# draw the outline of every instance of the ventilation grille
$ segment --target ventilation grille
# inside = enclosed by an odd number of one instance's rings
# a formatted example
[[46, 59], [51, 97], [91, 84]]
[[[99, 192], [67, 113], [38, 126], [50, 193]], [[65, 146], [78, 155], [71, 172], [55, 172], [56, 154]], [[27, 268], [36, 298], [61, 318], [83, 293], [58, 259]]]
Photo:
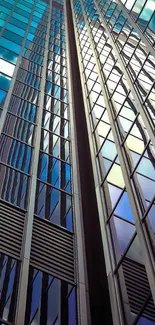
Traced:
[[55, 226], [46, 221], [43, 220], [38, 217], [35, 217], [34, 220], [32, 241], [31, 252], [31, 258], [30, 262], [32, 266], [59, 278], [63, 280], [68, 281], [74, 284], [74, 264], [73, 241], [73, 234], [66, 231], [61, 228]]
[[17, 208], [17, 209], [10, 205], [6, 202], [0, 201], [0, 252], [7, 254], [15, 258], [20, 259], [20, 257], [22, 242], [23, 233], [24, 225], [25, 213], [21, 210]]
[[[150, 293], [150, 288], [146, 272], [144, 265], [138, 263], [130, 259], [125, 258], [123, 264], [123, 268], [125, 280], [127, 288], [127, 292], [128, 294], [131, 311], [135, 313], [136, 314], [138, 314], [143, 306], [147, 298]], [[151, 297], [143, 312], [143, 317], [150, 319], [155, 321], [155, 308], [152, 297]]]

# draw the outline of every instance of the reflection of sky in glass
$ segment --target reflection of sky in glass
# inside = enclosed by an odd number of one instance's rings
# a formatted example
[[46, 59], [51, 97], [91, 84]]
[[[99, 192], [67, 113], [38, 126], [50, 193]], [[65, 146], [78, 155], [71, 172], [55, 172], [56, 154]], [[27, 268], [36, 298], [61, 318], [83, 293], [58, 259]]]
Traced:
[[127, 192], [124, 192], [124, 193], [119, 202], [114, 212], [115, 213], [120, 216], [127, 219], [128, 220], [134, 222], [134, 220], [130, 205], [130, 202], [129, 201]]

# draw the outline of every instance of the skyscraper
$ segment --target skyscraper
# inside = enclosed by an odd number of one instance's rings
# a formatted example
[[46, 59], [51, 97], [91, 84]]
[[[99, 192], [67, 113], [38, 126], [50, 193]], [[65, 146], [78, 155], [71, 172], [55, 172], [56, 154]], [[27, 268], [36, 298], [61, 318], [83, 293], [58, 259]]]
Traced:
[[123, 325], [155, 325], [155, 185], [155, 133], [154, 129], [155, 115], [155, 47], [155, 0], [150, 0], [0, 0], [0, 208], [0, 325]]

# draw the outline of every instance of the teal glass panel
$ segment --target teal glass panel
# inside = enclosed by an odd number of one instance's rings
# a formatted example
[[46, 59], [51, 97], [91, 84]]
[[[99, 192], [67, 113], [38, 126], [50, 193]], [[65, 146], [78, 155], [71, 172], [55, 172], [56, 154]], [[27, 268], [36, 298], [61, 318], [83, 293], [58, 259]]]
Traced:
[[2, 12], [0, 12], [0, 19], [4, 20], [5, 21], [7, 19], [8, 15]]
[[24, 23], [12, 17], [11, 16], [10, 23], [11, 23], [18, 27], [24, 29], [22, 30], [26, 30], [27, 26], [28, 25]]
[[11, 11], [11, 9], [10, 11], [7, 7], [6, 9], [5, 7], [0, 5], [0, 11], [5, 13], [9, 15]]
[[0, 90], [0, 106], [2, 104], [6, 96], [7, 92], [6, 92], [1, 89]]
[[29, 12], [27, 13], [31, 13], [31, 9], [22, 4], [18, 3], [16, 7], [17, 7], [23, 10]]
[[15, 12], [13, 12], [12, 17], [14, 17], [19, 20], [23, 22], [28, 23], [28, 19], [25, 17]]
[[[4, 2], [3, 0], [3, 4], [6, 8], [10, 9], [11, 12], [12, 9], [12, 4], [11, 4], [7, 2]], [[11, 1], [10, 0], [10, 2], [11, 2]]]
[[14, 33], [15, 33], [23, 37], [25, 33], [25, 31], [17, 27], [16, 26], [9, 23], [8, 23], [6, 27], [7, 30], [12, 31], [13, 29]]
[[16, 7], [15, 12], [17, 12], [19, 15], [29, 18], [30, 14], [31, 13], [26, 12], [26, 11]]
[[[32, 8], [33, 6], [33, 2], [31, 1], [24, 1], [24, 5], [27, 7]], [[23, 4], [23, 0], [18, 0], [18, 4], [19, 3]]]
[[30, 25], [34, 27], [35, 28], [37, 28], [38, 24], [36, 22], [32, 21], [31, 21]]
[[11, 80], [12, 79], [7, 76], [1, 73], [0, 74], [0, 88], [6, 91], [7, 91], [10, 85]]
[[37, 12], [38, 11], [34, 11], [33, 14], [39, 18], [42, 18], [42, 14]]
[[17, 35], [12, 32], [8, 30], [5, 30], [3, 34], [3, 36], [16, 43], [20, 45], [22, 44], [23, 40], [23, 38], [21, 36]]
[[5, 59], [7, 61], [11, 63], [16, 64], [18, 56], [14, 53], [2, 47], [0, 47], [0, 57]]
[[20, 50], [21, 47], [13, 42], [9, 40], [5, 39], [7, 38], [1, 37], [0, 40], [0, 46], [2, 46], [9, 50], [11, 50], [18, 54], [19, 54]]
[[0, 29], [4, 26], [5, 22], [5, 21], [0, 18]]

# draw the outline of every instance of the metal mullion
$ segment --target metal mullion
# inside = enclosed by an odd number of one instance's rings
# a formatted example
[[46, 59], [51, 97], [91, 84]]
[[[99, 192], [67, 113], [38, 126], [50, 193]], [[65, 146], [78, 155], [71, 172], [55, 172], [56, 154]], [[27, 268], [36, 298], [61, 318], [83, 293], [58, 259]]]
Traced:
[[[28, 120], [18, 115], [17, 115], [11, 111], [8, 111], [9, 116], [10, 115], [14, 115], [13, 116], [18, 118], [19, 119], [31, 124], [35, 126], [38, 125], [36, 123], [31, 121], [32, 120]], [[35, 104], [34, 103], [34, 105], [35, 105]], [[3, 134], [3, 131], [2, 132]]]
[[100, 19], [109, 37], [109, 40], [111, 40], [111, 43], [116, 56], [126, 79], [130, 87], [131, 91], [132, 94], [133, 92], [133, 96], [135, 100], [136, 109], [141, 115], [147, 128], [149, 135], [154, 146], [155, 148], [155, 143], [154, 130], [153, 132], [154, 127], [153, 123], [149, 114], [149, 119], [140, 101], [137, 91], [134, 87], [130, 76], [126, 70], [126, 69], [123, 62], [121, 57], [120, 56], [116, 45], [115, 44], [107, 26], [103, 19], [102, 15], [100, 13], [100, 9], [96, 1], [97, 0], [94, 0], [98, 11], [100, 16]]
[[67, 138], [65, 138], [61, 135], [60, 134], [56, 134], [56, 133], [51, 131], [47, 129], [42, 127], [42, 130], [48, 131], [50, 134], [55, 135], [61, 138], [64, 138], [62, 139], [69, 141], [67, 142], [71, 142], [71, 140]]
[[68, 192], [66, 192], [66, 191], [62, 189], [57, 187], [50, 183], [42, 180], [38, 177], [37, 176], [37, 181], [38, 181], [44, 185], [48, 186], [50, 189], [54, 189], [62, 193], [71, 197], [72, 197], [72, 194]]
[[51, 157], [57, 159], [55, 160], [59, 160], [59, 161], [68, 165], [71, 166], [71, 164], [64, 160], [49, 153], [47, 153], [44, 151], [40, 149], [40, 152]]
[[[45, 111], [51, 114], [52, 115], [54, 115], [61, 118], [62, 119], [68, 122], [70, 121], [66, 118], [62, 116], [52, 112], [44, 108], [44, 112]], [[66, 103], [62, 102], [60, 103], [64, 103], [65, 105], [69, 105]], [[55, 99], [55, 98], [54, 97], [54, 99]]]
[[[10, 13], [7, 18], [0, 32], [0, 36], [1, 38], [4, 31], [5, 30], [7, 25], [9, 21], [12, 16], [12, 14], [15, 10], [16, 6], [18, 2], [18, 0], [16, 0], [11, 10], [10, 9]], [[24, 35], [23, 40], [25, 36], [26, 35]], [[7, 15], [6, 12], [5, 14]]]
[[0, 165], [2, 165], [6, 167], [16, 171], [20, 173], [26, 175], [24, 176], [30, 177], [30, 174], [27, 173], [19, 169], [8, 164], [3, 162], [3, 161], [0, 160]]
[[140, 37], [143, 42], [147, 46], [148, 50], [152, 55], [153, 56], [155, 57], [155, 50], [146, 37], [141, 31], [139, 27], [138, 25], [137, 27], [137, 23], [134, 22], [134, 21], [128, 12], [121, 0], [116, 0], [116, 1], [122, 9], [122, 12], [126, 13], [125, 14], [125, 15], [133, 28], [136, 30], [137, 34], [139, 34]]
[[[128, 168], [127, 169], [128, 164], [125, 157], [122, 149], [120, 145], [119, 140], [114, 121], [113, 116], [110, 105], [109, 106], [109, 101], [106, 90], [105, 89], [103, 77], [100, 72], [100, 67], [97, 61], [97, 55], [96, 55], [93, 43], [91, 36], [91, 32], [90, 34], [90, 38], [92, 45], [92, 49], [94, 53], [94, 57], [96, 57], [96, 63], [101, 84], [103, 93], [105, 100], [108, 114], [115, 141], [121, 166], [122, 166], [122, 171], [124, 178], [125, 183], [131, 205], [132, 210], [135, 218], [135, 223], [140, 243], [143, 248], [145, 258], [145, 262], [147, 265], [147, 272], [150, 285], [152, 291], [152, 295], [155, 302], [155, 293], [153, 289], [155, 281], [155, 274], [154, 267], [155, 269], [154, 260], [154, 256], [152, 250], [150, 250], [149, 245], [148, 246], [149, 240], [148, 235], [145, 228], [141, 223], [140, 214], [141, 208], [138, 201], [137, 194], [133, 187], [130, 180]], [[100, 11], [97, 5], [95, 6], [97, 7], [99, 13]], [[105, 25], [104, 23], [103, 21], [103, 25]], [[94, 3], [96, 3], [95, 0]], [[113, 45], [113, 40], [112, 43]]]
[[[50, 34], [50, 20], [52, 8], [52, 1], [50, 1], [49, 8], [49, 13], [47, 27], [47, 31], [45, 45], [45, 50], [43, 60], [43, 66], [41, 74], [41, 80], [39, 96], [39, 106], [37, 118], [36, 134], [35, 139], [35, 148], [33, 156], [33, 160], [31, 166], [31, 184], [29, 194], [29, 199], [27, 213], [26, 220], [24, 228], [24, 236], [22, 246], [22, 253], [21, 257], [22, 259], [20, 277], [18, 293], [17, 302], [16, 321], [16, 325], [24, 325], [25, 312], [27, 295], [28, 277], [29, 271], [30, 255], [32, 235], [33, 224], [35, 203], [35, 192], [37, 184], [37, 170], [39, 157], [39, 153], [41, 134], [41, 128], [43, 111], [44, 95], [45, 80], [46, 76], [46, 71], [48, 55], [48, 46]], [[30, 20], [31, 21], [31, 15]]]
[[1, 133], [1, 134], [6, 136], [12, 139], [22, 143], [23, 144], [24, 144], [29, 147], [34, 148], [34, 146], [29, 144], [26, 142], [24, 142], [24, 141], [17, 138], [4, 132]]

